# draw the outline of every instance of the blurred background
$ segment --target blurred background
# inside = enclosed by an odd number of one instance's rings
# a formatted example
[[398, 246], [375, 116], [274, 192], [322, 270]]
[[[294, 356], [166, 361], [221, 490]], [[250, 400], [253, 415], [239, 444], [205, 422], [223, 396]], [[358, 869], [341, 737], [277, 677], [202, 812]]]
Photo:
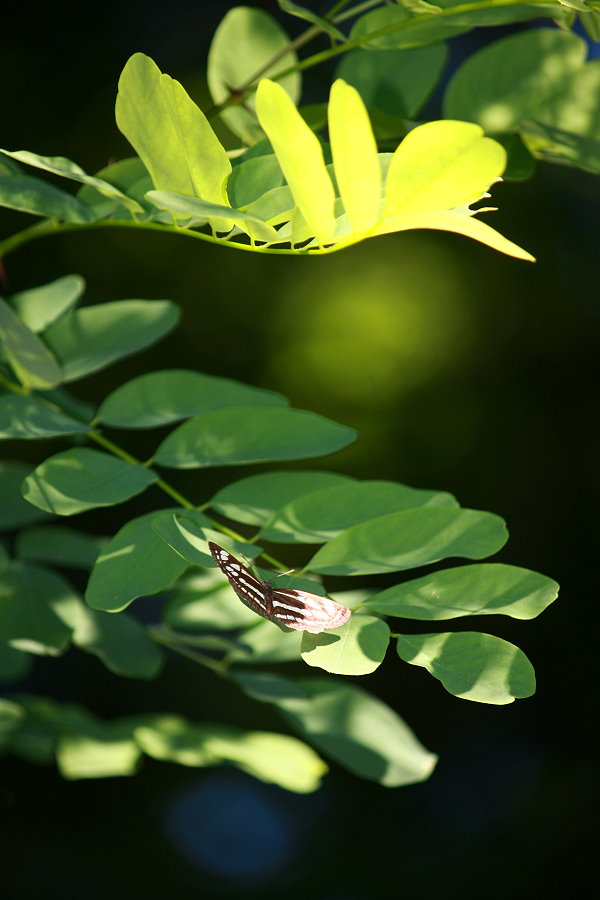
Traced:
[[[600, 181], [575, 170], [540, 165], [532, 181], [498, 185], [492, 197], [501, 209], [487, 221], [538, 257], [535, 265], [507, 258], [464, 238], [430, 231], [385, 236], [334, 255], [310, 260], [243, 253], [172, 236], [107, 230], [83, 232], [29, 244], [6, 259], [7, 291], [18, 291], [75, 271], [87, 278], [86, 304], [132, 297], [173, 299], [184, 311], [181, 327], [160, 345], [77, 384], [78, 395], [97, 401], [130, 377], [161, 367], [188, 367], [284, 392], [296, 407], [310, 409], [360, 430], [359, 443], [314, 465], [366, 478], [385, 478], [454, 492], [463, 506], [491, 510], [507, 519], [511, 538], [496, 559], [543, 572], [562, 583], [561, 598], [536, 621], [482, 618], [447, 626], [492, 632], [521, 646], [537, 668], [538, 694], [502, 708], [454, 699], [423, 670], [390, 659], [361, 683], [391, 704], [441, 760], [428, 783], [392, 791], [357, 779], [334, 765], [319, 793], [292, 795], [228, 769], [191, 770], [147, 760], [136, 778], [67, 783], [54, 771], [3, 758], [0, 779], [0, 814], [5, 826], [2, 884], [7, 898], [275, 898], [362, 900], [375, 897], [566, 897], [592, 886], [595, 697], [597, 612], [598, 426], [597, 402], [600, 298], [597, 285]], [[107, 1], [84, 18], [70, 10], [14, 8], [0, 35], [3, 94], [1, 146], [69, 157], [90, 172], [132, 153], [113, 122], [118, 73], [132, 52], [145, 51], [206, 107], [205, 64], [210, 37], [231, 3]], [[119, 679], [90, 657], [73, 650], [59, 662], [37, 658], [33, 677], [18, 688], [84, 703], [104, 717], [160, 709], [262, 729], [284, 729], [272, 708], [254, 703], [209, 673], [173, 657], [156, 683]], [[199, 503], [243, 471], [173, 472], [173, 482]], [[127, 519], [147, 509], [149, 495], [114, 509], [83, 514], [80, 526], [101, 534], [113, 534]], [[485, 28], [453, 41], [448, 73], [477, 46], [510, 32]], [[302, 102], [318, 102], [325, 97], [333, 68], [307, 71]], [[120, 433], [134, 453], [151, 455], [157, 434]], [[2, 210], [2, 237], [30, 224], [31, 218]], [[33, 463], [63, 445], [29, 443], [24, 450]], [[279, 17], [293, 35], [303, 26], [297, 19]], [[2, 456], [23, 455], [23, 444], [6, 446]], [[427, 109], [428, 118], [440, 115], [437, 95]], [[156, 617], [156, 600], [149, 600], [143, 617]], [[278, 14], [276, 3], [253, 4]]]

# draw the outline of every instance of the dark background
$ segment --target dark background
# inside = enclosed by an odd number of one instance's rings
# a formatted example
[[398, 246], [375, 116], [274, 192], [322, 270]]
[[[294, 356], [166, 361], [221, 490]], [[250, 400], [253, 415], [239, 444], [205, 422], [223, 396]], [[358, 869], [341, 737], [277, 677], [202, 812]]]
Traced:
[[[87, 303], [133, 297], [173, 299], [183, 310], [182, 326], [159, 346], [76, 385], [79, 395], [98, 400], [123, 381], [154, 368], [180, 365], [286, 392], [292, 403], [360, 429], [361, 441], [319, 466], [369, 478], [386, 478], [454, 492], [464, 506], [492, 510], [507, 519], [512, 538], [497, 559], [544, 572], [562, 583], [561, 598], [537, 620], [477, 619], [447, 627], [482, 629], [518, 643], [535, 665], [539, 683], [536, 697], [499, 708], [454, 699], [420, 668], [400, 665], [394, 654], [364, 684], [393, 706], [441, 761], [429, 782], [393, 791], [354, 778], [334, 765], [319, 793], [292, 795], [228, 769], [190, 770], [147, 760], [137, 778], [67, 783], [55, 771], [4, 758], [0, 786], [4, 891], [11, 898], [304, 897], [320, 900], [363, 900], [374, 897], [566, 897], [592, 886], [596, 626], [599, 299], [597, 285], [599, 179], [569, 169], [540, 165], [531, 182], [497, 186], [492, 197], [502, 210], [486, 220], [538, 257], [535, 265], [510, 259], [461, 237], [416, 231], [379, 238], [332, 256], [309, 260], [244, 253], [171, 236], [110, 230], [78, 233], [29, 244], [5, 260], [11, 292], [77, 271], [88, 280]], [[144, 51], [206, 105], [205, 60], [210, 37], [230, 3], [130, 3], [106, 2], [85, 17], [80, 8], [14, 9], [0, 36], [3, 93], [1, 146], [72, 158], [90, 172], [131, 152], [113, 121], [117, 76], [131, 52]], [[19, 688], [82, 702], [106, 718], [140, 710], [165, 710], [265, 729], [284, 729], [273, 710], [250, 701], [194, 664], [172, 658], [157, 683], [118, 679], [93, 659], [73, 650], [61, 661], [36, 660], [33, 678]], [[146, 507], [149, 498], [80, 517], [81, 527], [108, 534]], [[238, 473], [181, 473], [172, 480], [200, 503]], [[508, 29], [481, 29], [453, 42], [451, 67], [478, 45], [506, 33]], [[303, 102], [323, 100], [333, 70], [321, 67], [306, 74]], [[28, 217], [2, 212], [2, 236], [32, 223]], [[149, 455], [157, 436], [131, 435], [131, 450]], [[61, 446], [30, 443], [25, 450], [35, 462]], [[303, 26], [287, 16], [284, 24], [294, 34]], [[6, 456], [23, 454], [23, 444], [7, 447]]]

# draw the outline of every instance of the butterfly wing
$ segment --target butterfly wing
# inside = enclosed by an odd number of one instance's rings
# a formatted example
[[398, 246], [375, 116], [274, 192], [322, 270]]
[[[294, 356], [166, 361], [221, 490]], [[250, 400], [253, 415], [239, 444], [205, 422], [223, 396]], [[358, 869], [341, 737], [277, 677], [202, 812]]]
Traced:
[[263, 586], [247, 567], [243, 565], [225, 549], [209, 541], [208, 545], [212, 556], [217, 565], [225, 575], [236, 594], [252, 609], [263, 617], [269, 618], [267, 596]]
[[300, 590], [289, 589], [273, 590], [271, 598], [272, 608], [271, 618], [290, 628], [316, 634], [328, 629], [339, 627], [347, 622], [351, 614], [351, 610], [331, 599]]

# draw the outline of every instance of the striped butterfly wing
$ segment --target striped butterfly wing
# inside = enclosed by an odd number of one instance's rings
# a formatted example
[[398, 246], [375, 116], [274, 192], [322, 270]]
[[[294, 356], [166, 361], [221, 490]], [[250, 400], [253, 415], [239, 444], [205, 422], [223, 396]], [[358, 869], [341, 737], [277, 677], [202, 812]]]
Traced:
[[328, 629], [339, 627], [347, 622], [351, 614], [350, 609], [330, 599], [301, 590], [283, 589], [273, 591], [271, 596], [272, 610], [271, 618], [290, 628], [316, 634]]
[[263, 585], [251, 572], [248, 568], [243, 565], [223, 548], [209, 541], [208, 545], [212, 556], [217, 565], [225, 575], [236, 594], [257, 613], [266, 618], [270, 618], [269, 612], [270, 606], [269, 596]]
[[249, 570], [224, 549], [210, 541], [208, 545], [213, 559], [225, 575], [236, 594], [259, 615], [293, 629], [316, 634], [328, 629], [340, 627], [350, 618], [351, 610], [330, 599], [301, 590], [289, 589], [276, 590], [270, 582], [260, 582]]

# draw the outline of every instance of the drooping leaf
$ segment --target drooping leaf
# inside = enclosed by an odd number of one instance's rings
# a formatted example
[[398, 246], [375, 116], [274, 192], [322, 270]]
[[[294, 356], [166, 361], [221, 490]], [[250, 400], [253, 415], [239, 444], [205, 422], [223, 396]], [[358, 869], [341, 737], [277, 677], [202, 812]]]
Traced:
[[0, 297], [0, 355], [6, 359], [23, 385], [36, 389], [52, 388], [64, 378], [60, 366], [44, 344], [18, 317], [8, 305]]
[[272, 145], [297, 205], [312, 234], [320, 244], [327, 244], [335, 229], [334, 208], [335, 193], [325, 163], [321, 146], [317, 138], [305, 122], [287, 93], [278, 83], [263, 78], [259, 85], [256, 94], [256, 106], [258, 118]]
[[96, 176], [90, 176], [74, 162], [64, 157], [46, 157], [27, 151], [12, 151], [0, 150], [3, 153], [23, 163], [78, 182], [90, 186], [105, 196], [117, 199], [131, 210], [135, 212], [141, 212], [142, 208], [132, 199], [128, 197], [112, 184]]
[[[86, 602], [93, 609], [118, 612], [124, 609], [137, 597], [156, 594], [172, 583], [187, 568], [187, 563], [164, 542], [152, 529], [152, 522], [157, 515], [155, 511], [132, 520], [122, 527], [108, 543], [98, 558], [92, 571], [85, 595]], [[174, 508], [171, 512], [180, 511]]]
[[89, 609], [82, 602], [78, 607], [74, 622], [73, 644], [99, 657], [106, 667], [117, 675], [134, 678], [151, 679], [157, 675], [161, 668], [164, 658], [163, 652], [147, 634], [144, 628], [131, 616], [123, 611], [117, 614]]
[[216, 566], [207, 545], [209, 540], [223, 546], [233, 554], [242, 554], [252, 558], [261, 552], [261, 548], [257, 545], [235, 540], [212, 528], [213, 523], [198, 510], [181, 510], [174, 514], [169, 512], [158, 515], [153, 521], [152, 526], [155, 531], [166, 543], [189, 563], [198, 566]]
[[277, 0], [278, 4], [283, 11], [311, 23], [327, 34], [331, 37], [340, 41], [345, 42], [347, 37], [329, 21], [325, 18], [306, 8], [290, 0]]
[[354, 441], [356, 434], [353, 430], [309, 412], [284, 408], [238, 407], [215, 411], [196, 417], [181, 425], [165, 438], [156, 451], [154, 459], [159, 465], [175, 468], [192, 468], [246, 464], [279, 460], [309, 458], [334, 452]]
[[352, 526], [389, 513], [422, 506], [459, 506], [451, 494], [412, 488], [399, 483], [383, 481], [366, 481], [362, 482], [347, 482], [302, 495], [279, 509], [261, 530], [260, 535], [264, 541], [321, 543], [329, 540]]
[[190, 766], [202, 766], [228, 762], [259, 779], [299, 793], [306, 793], [316, 789], [328, 768], [310, 747], [295, 738], [285, 735], [270, 732], [248, 731], [231, 726], [213, 723], [192, 724], [179, 717], [162, 715], [135, 730], [136, 739], [146, 754], [162, 760], [167, 760]]
[[135, 202], [135, 208], [129, 203], [114, 196], [108, 197], [91, 186], [85, 185], [80, 189], [77, 195], [79, 199], [94, 212], [97, 218], [119, 218], [130, 219], [141, 218], [135, 210], [145, 208], [144, 196], [153, 186], [151, 178], [140, 157], [136, 156], [111, 162], [108, 166], [103, 167], [95, 176], [115, 186], [124, 194]]
[[179, 309], [168, 300], [121, 300], [75, 311], [65, 316], [49, 328], [44, 335], [45, 340], [62, 365], [65, 382], [73, 381], [99, 370], [122, 358], [137, 352], [155, 343], [172, 330], [179, 320]]
[[55, 187], [40, 179], [23, 175], [1, 175], [0, 180], [0, 206], [48, 218], [55, 218], [61, 221], [80, 224], [89, 223], [95, 220], [95, 214], [76, 198], [72, 195]]
[[387, 174], [384, 219], [402, 215], [420, 214], [436, 210], [446, 210], [465, 206], [480, 199], [492, 183], [498, 179], [504, 170], [506, 162], [506, 153], [499, 143], [483, 136], [483, 130], [475, 124], [455, 121], [435, 121], [417, 127], [406, 136], [394, 154]]
[[217, 492], [209, 503], [212, 509], [233, 520], [252, 525], [263, 525], [269, 521], [275, 512], [304, 495], [354, 481], [350, 477], [336, 473], [315, 471], [269, 472], [247, 477], [229, 484]]
[[[350, 40], [361, 40], [361, 46], [368, 49], [389, 50], [412, 48], [434, 43], [469, 30], [470, 25], [453, 23], [437, 17], [412, 16], [409, 10], [403, 6], [394, 4], [385, 6], [369, 11], [357, 19], [350, 32]], [[441, 7], [444, 2], [437, 2], [436, 6]]]
[[0, 439], [40, 439], [58, 436], [77, 434], [85, 434], [90, 430], [90, 426], [67, 415], [58, 407], [36, 396], [12, 394], [0, 395]]
[[444, 113], [447, 117], [478, 122], [488, 133], [515, 131], [521, 121], [536, 120], [542, 104], [561, 89], [583, 62], [586, 54], [586, 43], [573, 33], [551, 28], [527, 29], [500, 39], [469, 56], [453, 77], [447, 89], [444, 104]]
[[365, 600], [365, 605], [379, 614], [426, 620], [442, 620], [471, 615], [505, 614], [518, 619], [530, 619], [540, 614], [558, 595], [558, 584], [548, 577], [526, 569], [504, 564], [489, 563], [463, 566], [438, 571], [426, 576], [394, 586]]
[[0, 531], [10, 531], [48, 518], [48, 514], [33, 506], [23, 499], [21, 492], [21, 485], [24, 479], [31, 473], [32, 469], [30, 465], [21, 462], [0, 460], [0, 495], [2, 499], [0, 503]]
[[16, 554], [19, 558], [85, 570], [91, 569], [107, 538], [91, 535], [76, 529], [55, 525], [34, 527], [20, 532], [16, 540]]
[[223, 203], [225, 196], [225, 182], [231, 170], [229, 159], [204, 115], [178, 82], [163, 74], [149, 57], [137, 52], [128, 61], [120, 77], [116, 108], [117, 125], [141, 158], [157, 190], [171, 191], [201, 197], [210, 202]]
[[74, 448], [48, 458], [25, 479], [22, 491], [26, 500], [39, 508], [58, 515], [71, 515], [100, 506], [110, 506], [124, 501], [141, 492], [158, 480], [157, 474], [142, 466], [122, 460], [109, 454], [86, 448]]
[[[207, 72], [209, 88], [215, 105], [229, 101], [232, 94], [237, 99], [235, 92], [239, 92], [258, 72], [272, 77], [298, 63], [296, 53], [289, 49], [289, 37], [273, 17], [263, 10], [242, 6], [231, 9], [225, 16], [215, 32], [209, 51]], [[255, 95], [245, 97], [243, 105], [237, 102], [221, 110], [221, 117], [232, 131], [248, 144], [253, 144], [262, 139], [264, 135], [256, 120], [255, 107]], [[293, 72], [280, 79], [281, 86], [295, 102], [300, 98], [300, 73]], [[263, 69], [275, 55], [279, 57], [276, 63], [268, 68]]]
[[423, 47], [400, 50], [379, 50], [375, 52], [358, 48], [344, 54], [335, 74], [358, 90], [367, 108], [376, 109], [393, 117], [414, 117], [438, 82], [447, 57], [447, 48], [442, 42]]
[[248, 695], [260, 701], [274, 703], [289, 724], [318, 749], [355, 774], [389, 787], [396, 787], [426, 780], [435, 766], [437, 757], [425, 749], [395, 711], [378, 699], [360, 688], [338, 680], [313, 678], [291, 679], [268, 673], [235, 673], [232, 677]]
[[382, 192], [381, 173], [376, 144], [368, 113], [358, 91], [338, 78], [331, 87], [328, 111], [329, 135], [336, 180], [345, 209], [355, 232], [361, 233], [367, 230], [379, 216]]
[[400, 658], [414, 665], [422, 666], [441, 682], [447, 691], [462, 699], [500, 705], [513, 702], [515, 698], [530, 697], [535, 691], [535, 674], [531, 664], [523, 652], [516, 646], [495, 636], [476, 632], [409, 635], [399, 635], [397, 647]]
[[11, 296], [11, 303], [23, 323], [32, 331], [36, 333], [42, 332], [51, 324], [75, 306], [85, 290], [85, 280], [79, 275], [72, 274], [57, 279], [49, 283], [16, 293]]
[[380, 665], [384, 658], [390, 638], [390, 630], [386, 623], [378, 618], [366, 615], [354, 615], [340, 628], [316, 634], [303, 633], [302, 642], [302, 658], [308, 665], [318, 667], [335, 674], [358, 676], [371, 673]]
[[487, 512], [451, 507], [421, 507], [389, 514], [352, 527], [319, 549], [309, 564], [309, 570], [325, 574], [354, 575], [396, 571], [428, 564], [451, 556], [462, 556], [472, 559], [480, 559], [498, 551], [508, 539], [505, 523], [499, 516]]
[[207, 375], [193, 370], [173, 369], [153, 372], [137, 377], [118, 388], [105, 399], [98, 410], [97, 419], [113, 427], [136, 428], [148, 428], [159, 427], [186, 418], [219, 409], [235, 406], [287, 406], [286, 398], [277, 393], [252, 387], [230, 379]]
[[71, 634], [71, 628], [65, 623], [63, 610], [76, 601], [76, 596], [68, 582], [56, 573], [46, 568], [16, 562], [0, 574], [0, 641], [16, 649], [36, 654], [57, 656], [66, 650]]

